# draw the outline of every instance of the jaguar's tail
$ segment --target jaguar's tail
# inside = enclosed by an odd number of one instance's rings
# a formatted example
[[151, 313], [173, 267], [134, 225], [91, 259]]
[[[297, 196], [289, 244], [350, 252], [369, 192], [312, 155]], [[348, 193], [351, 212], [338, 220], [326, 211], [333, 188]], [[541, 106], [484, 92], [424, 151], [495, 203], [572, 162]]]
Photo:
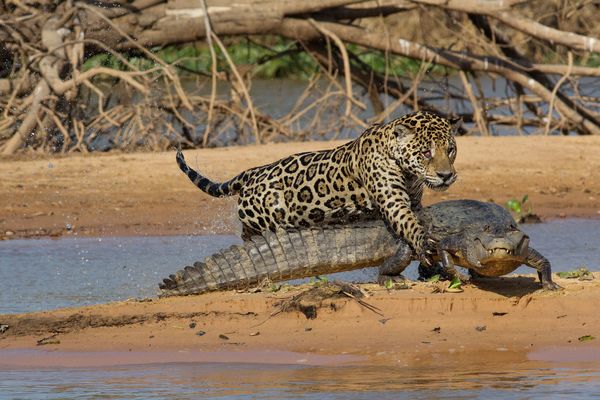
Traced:
[[242, 186], [244, 173], [240, 174], [227, 182], [222, 183], [214, 182], [203, 176], [198, 172], [188, 166], [185, 160], [182, 152], [178, 149], [176, 159], [180, 169], [181, 169], [196, 186], [209, 195], [216, 197], [225, 197], [234, 195], [238, 193]]

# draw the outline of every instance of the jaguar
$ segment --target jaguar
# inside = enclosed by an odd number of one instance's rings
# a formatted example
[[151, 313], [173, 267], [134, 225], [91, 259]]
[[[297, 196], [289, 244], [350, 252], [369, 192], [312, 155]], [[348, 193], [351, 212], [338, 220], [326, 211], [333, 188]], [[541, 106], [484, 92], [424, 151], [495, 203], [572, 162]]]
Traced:
[[312, 227], [381, 218], [395, 237], [407, 241], [417, 255], [424, 256], [426, 244], [426, 231], [418, 218], [424, 186], [439, 191], [446, 190], [457, 178], [454, 162], [457, 154], [455, 135], [460, 126], [460, 119], [443, 117], [427, 111], [418, 111], [381, 124], [372, 125], [355, 139], [332, 149], [294, 154], [267, 165], [251, 168], [222, 183], [214, 182], [188, 166], [180, 149], [175, 156], [179, 167], [198, 188], [211, 196], [220, 197], [238, 195], [238, 215], [243, 227], [242, 236], [244, 240], [268, 230]]

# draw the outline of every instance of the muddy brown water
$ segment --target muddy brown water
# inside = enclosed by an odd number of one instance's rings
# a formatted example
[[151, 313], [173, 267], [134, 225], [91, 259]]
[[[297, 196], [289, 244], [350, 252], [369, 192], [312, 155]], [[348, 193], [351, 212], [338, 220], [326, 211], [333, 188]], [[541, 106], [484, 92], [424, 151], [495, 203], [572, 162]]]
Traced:
[[[264, 352], [247, 356], [255, 362], [243, 362], [244, 355], [219, 352], [218, 357], [213, 354], [193, 355], [153, 354], [132, 365], [126, 362], [127, 356], [107, 355], [121, 357], [122, 362], [102, 365], [102, 356], [92, 353], [83, 353], [78, 356], [97, 361], [86, 367], [73, 368], [61, 362], [61, 354], [32, 350], [0, 351], [6, 357], [53, 359], [56, 365], [43, 368], [22, 367], [2, 368], [0, 359], [0, 399], [85, 399], [108, 398], [146, 399], [165, 398], [191, 399], [200, 398], [253, 399], [338, 399], [470, 399], [474, 398], [501, 399], [509, 398], [530, 399], [552, 398], [579, 399], [595, 398], [600, 392], [600, 363], [596, 355], [580, 354], [578, 359], [563, 360], [555, 354], [531, 353], [525, 362], [492, 362], [475, 365], [452, 359], [451, 355], [440, 355], [432, 364], [406, 367], [401, 360], [393, 366], [354, 365], [342, 356], [313, 356], [289, 352]], [[189, 360], [196, 358], [194, 362], [181, 362], [184, 357]], [[215, 358], [226, 361], [214, 362]]]

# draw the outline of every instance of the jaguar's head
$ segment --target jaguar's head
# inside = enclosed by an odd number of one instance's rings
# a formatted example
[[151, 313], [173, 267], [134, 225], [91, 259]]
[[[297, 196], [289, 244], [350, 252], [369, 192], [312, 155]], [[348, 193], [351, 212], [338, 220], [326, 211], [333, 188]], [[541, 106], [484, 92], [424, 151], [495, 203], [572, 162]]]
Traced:
[[440, 191], [446, 190], [458, 178], [454, 165], [457, 152], [455, 135], [461, 124], [461, 119], [449, 119], [424, 111], [419, 111], [400, 118], [389, 123], [393, 131], [393, 143], [390, 156], [394, 159], [399, 167], [421, 179], [427, 187]]

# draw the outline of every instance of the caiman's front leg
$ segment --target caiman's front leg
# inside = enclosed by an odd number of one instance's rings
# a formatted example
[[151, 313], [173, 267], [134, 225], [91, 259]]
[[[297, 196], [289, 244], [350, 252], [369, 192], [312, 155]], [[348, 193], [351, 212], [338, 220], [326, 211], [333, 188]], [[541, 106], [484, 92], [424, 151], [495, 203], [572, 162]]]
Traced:
[[385, 285], [391, 278], [392, 282], [402, 279], [401, 274], [414, 258], [414, 254], [409, 245], [404, 240], [400, 239], [398, 241], [398, 249], [394, 255], [385, 260], [383, 264], [379, 268], [378, 283], [381, 285]]
[[558, 290], [563, 288], [552, 281], [551, 274], [551, 265], [549, 261], [543, 256], [533, 248], [529, 247], [529, 253], [526, 259], [525, 264], [531, 267], [536, 269], [538, 272], [538, 276], [541, 282], [544, 289], [549, 290]]
[[448, 276], [452, 278], [457, 278], [464, 282], [469, 281], [469, 277], [463, 274], [456, 269], [451, 253], [466, 252], [462, 247], [464, 240], [461, 235], [455, 235], [453, 236], [449, 236], [438, 242], [437, 247], [438, 256], [442, 265], [443, 272]]

